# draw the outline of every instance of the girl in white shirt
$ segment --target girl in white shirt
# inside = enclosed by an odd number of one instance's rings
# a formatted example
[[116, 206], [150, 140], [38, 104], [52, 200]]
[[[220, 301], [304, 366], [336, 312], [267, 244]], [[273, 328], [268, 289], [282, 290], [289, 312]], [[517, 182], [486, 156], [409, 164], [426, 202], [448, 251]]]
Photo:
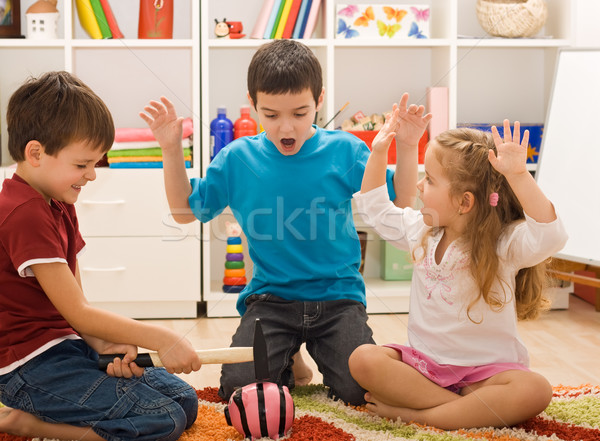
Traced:
[[545, 276], [545, 261], [564, 246], [567, 235], [551, 204], [526, 168], [528, 130], [520, 143], [520, 124], [515, 122], [513, 135], [508, 120], [504, 120], [504, 138], [493, 128], [492, 134], [470, 129], [457, 129], [444, 132], [431, 142], [425, 156], [425, 176], [417, 184], [423, 207], [421, 211], [393, 206], [385, 190], [385, 173], [388, 148], [393, 137], [413, 118], [424, 115], [423, 107], [411, 106], [405, 116], [396, 108], [374, 141], [373, 150], [366, 167], [360, 192], [354, 195], [362, 217], [383, 238], [399, 248], [409, 251], [414, 259], [407, 345], [363, 345], [356, 349], [348, 361], [352, 375], [367, 392], [368, 409], [381, 416], [432, 425], [444, 429], [513, 425], [536, 415], [546, 408], [552, 397], [552, 388], [544, 377], [528, 369], [528, 353], [517, 332], [517, 319], [533, 319], [549, 305], [542, 293]]

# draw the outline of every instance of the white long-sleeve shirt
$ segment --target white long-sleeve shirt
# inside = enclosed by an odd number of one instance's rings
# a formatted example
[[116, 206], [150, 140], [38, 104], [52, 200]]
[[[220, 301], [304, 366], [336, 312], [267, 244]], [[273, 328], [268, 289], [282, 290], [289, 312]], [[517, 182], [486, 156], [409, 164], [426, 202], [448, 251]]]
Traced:
[[467, 307], [479, 291], [469, 269], [469, 257], [455, 241], [447, 249], [439, 265], [435, 260], [435, 251], [443, 235], [443, 229], [425, 241], [425, 251], [421, 246], [423, 235], [431, 228], [424, 224], [420, 211], [408, 208], [402, 209], [395, 206], [389, 199], [385, 185], [363, 194], [359, 193], [354, 194], [358, 210], [366, 223], [373, 227], [380, 236], [398, 248], [415, 253], [416, 260], [413, 271], [408, 326], [408, 345], [424, 353], [440, 364], [449, 364], [463, 366], [475, 366], [506, 362], [529, 364], [528, 352], [518, 333], [514, 294], [515, 288], [515, 277], [520, 269], [536, 265], [560, 250], [566, 242], [567, 234], [560, 219], [547, 223], [539, 223], [526, 215], [525, 221], [517, 222], [502, 235], [498, 242], [497, 251], [500, 261], [498, 277], [502, 284], [496, 280], [492, 286], [492, 292], [500, 292], [505, 305], [501, 310], [494, 310], [481, 298], [471, 308], [469, 313], [473, 321], [467, 316]]

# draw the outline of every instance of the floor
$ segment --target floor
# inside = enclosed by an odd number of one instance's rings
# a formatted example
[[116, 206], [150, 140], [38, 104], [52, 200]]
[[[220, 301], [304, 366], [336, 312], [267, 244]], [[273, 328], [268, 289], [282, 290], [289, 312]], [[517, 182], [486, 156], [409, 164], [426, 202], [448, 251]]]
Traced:
[[[541, 373], [554, 385], [600, 384], [600, 312], [596, 312], [593, 306], [571, 294], [568, 310], [552, 310], [538, 320], [518, 324], [521, 336], [530, 352], [532, 370]], [[152, 320], [186, 335], [197, 349], [203, 349], [227, 347], [239, 321], [239, 318], [199, 318], [197, 319], [165, 320]], [[405, 342], [406, 335], [407, 314], [377, 314], [370, 316], [369, 323], [373, 330], [375, 341], [380, 344], [390, 342]], [[219, 385], [220, 365], [204, 365], [200, 371], [180, 376], [196, 388]], [[302, 350], [306, 361], [314, 369], [313, 383], [320, 383], [322, 378], [313, 361], [307, 354], [303, 345]]]

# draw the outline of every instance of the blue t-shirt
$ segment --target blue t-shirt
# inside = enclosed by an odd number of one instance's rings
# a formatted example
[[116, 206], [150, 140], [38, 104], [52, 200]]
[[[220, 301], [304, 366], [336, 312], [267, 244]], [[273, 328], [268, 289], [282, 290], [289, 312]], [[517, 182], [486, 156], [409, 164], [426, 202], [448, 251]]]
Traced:
[[[288, 300], [315, 301], [350, 299], [366, 304], [364, 282], [358, 270], [360, 263], [360, 246], [352, 215], [351, 204], [352, 194], [360, 189], [369, 150], [364, 142], [347, 132], [323, 130], [315, 126], [316, 133], [304, 143], [297, 154], [289, 156], [282, 155], [264, 133], [255, 136], [239, 138], [221, 150], [208, 167], [205, 178], [192, 178], [192, 193], [189, 198], [190, 207], [197, 218], [204, 223], [211, 220], [229, 206], [247, 238], [249, 255], [254, 265], [252, 279], [238, 297], [237, 308], [241, 315], [246, 311], [245, 298], [252, 294], [269, 293]], [[393, 171], [388, 171], [388, 187], [391, 199], [395, 198], [392, 181]]]

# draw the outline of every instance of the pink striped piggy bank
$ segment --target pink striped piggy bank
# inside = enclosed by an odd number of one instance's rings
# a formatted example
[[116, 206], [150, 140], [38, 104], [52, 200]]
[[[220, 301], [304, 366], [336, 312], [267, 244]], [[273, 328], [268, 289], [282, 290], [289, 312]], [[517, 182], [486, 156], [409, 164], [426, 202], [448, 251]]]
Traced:
[[292, 427], [295, 411], [293, 400], [287, 387], [270, 382], [258, 382], [239, 388], [232, 394], [228, 404], [225, 409], [225, 416], [228, 424], [232, 426], [245, 437], [252, 439], [266, 437], [276, 440], [286, 435]]

